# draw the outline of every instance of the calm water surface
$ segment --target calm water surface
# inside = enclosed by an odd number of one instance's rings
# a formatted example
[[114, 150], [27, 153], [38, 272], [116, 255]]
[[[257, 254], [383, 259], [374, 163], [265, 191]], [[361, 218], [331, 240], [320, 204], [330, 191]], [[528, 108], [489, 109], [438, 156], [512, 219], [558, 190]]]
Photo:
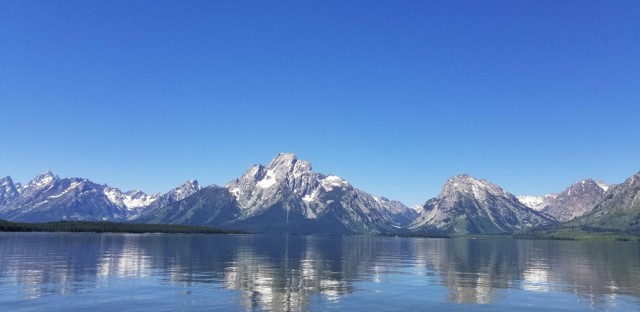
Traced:
[[640, 311], [640, 244], [636, 242], [589, 242], [398, 238], [354, 236], [184, 235], [0, 233], [0, 310], [25, 310], [161, 311], [208, 310], [233, 311], [422, 311], [426, 310], [465, 311], [559, 310], [566, 311], [603, 310]]

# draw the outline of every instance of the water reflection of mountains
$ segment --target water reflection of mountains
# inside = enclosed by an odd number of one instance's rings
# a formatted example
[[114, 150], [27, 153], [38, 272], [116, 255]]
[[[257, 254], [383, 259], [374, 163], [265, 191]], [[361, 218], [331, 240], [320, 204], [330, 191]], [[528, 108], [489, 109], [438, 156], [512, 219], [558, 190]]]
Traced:
[[[421, 239], [354, 236], [259, 236], [173, 235], [13, 234], [13, 237], [0, 236], [0, 276], [2, 281], [13, 281], [25, 287], [25, 293], [34, 298], [46, 293], [75, 293], [114, 277], [141, 277], [157, 275], [166, 283], [189, 286], [200, 283], [209, 283], [240, 292], [240, 305], [247, 309], [262, 309], [278, 311], [307, 310], [311, 300], [339, 301], [342, 297], [358, 291], [358, 282], [384, 283], [389, 276], [421, 277], [433, 286], [447, 286], [447, 300], [452, 302], [482, 304], [494, 302], [502, 290], [515, 288], [538, 292], [557, 291], [574, 293], [597, 304], [605, 304], [619, 294], [640, 297], [640, 253], [637, 243], [607, 242], [574, 242], [507, 240]], [[417, 286], [416, 291], [425, 290]]]

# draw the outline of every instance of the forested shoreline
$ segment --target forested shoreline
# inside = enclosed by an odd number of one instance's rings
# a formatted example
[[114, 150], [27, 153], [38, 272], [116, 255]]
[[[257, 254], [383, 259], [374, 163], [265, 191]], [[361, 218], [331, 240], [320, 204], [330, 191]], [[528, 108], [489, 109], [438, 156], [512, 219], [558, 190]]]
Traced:
[[155, 233], [210, 234], [245, 234], [248, 232], [200, 226], [173, 225], [163, 224], [144, 224], [92, 221], [65, 221], [41, 223], [20, 223], [0, 220], [0, 232], [82, 232], [105, 233]]

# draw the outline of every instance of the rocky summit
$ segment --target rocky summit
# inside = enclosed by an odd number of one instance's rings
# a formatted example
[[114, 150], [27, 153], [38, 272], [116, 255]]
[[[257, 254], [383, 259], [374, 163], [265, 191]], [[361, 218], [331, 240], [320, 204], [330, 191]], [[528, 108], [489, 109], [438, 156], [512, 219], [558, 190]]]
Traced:
[[640, 235], [640, 171], [620, 184], [609, 187], [605, 194], [603, 199], [599, 202], [588, 212], [572, 221], [571, 224], [601, 229], [605, 229], [632, 232]]
[[235, 222], [236, 226], [262, 231], [266, 230], [273, 231], [308, 231], [312, 228], [314, 232], [349, 232], [353, 233], [374, 232], [386, 232], [409, 225], [417, 213], [399, 202], [371, 195], [354, 187], [342, 178], [334, 175], [326, 175], [314, 172], [311, 165], [308, 161], [298, 159], [293, 153], [281, 153], [266, 166], [256, 165], [245, 172], [242, 177], [229, 183], [226, 188], [236, 198], [240, 211], [240, 217]]
[[524, 205], [514, 196], [496, 185], [484, 180], [480, 180], [468, 175], [459, 175], [450, 178], [443, 187], [438, 197], [428, 200], [417, 218], [409, 227], [415, 231], [422, 232], [429, 232], [458, 235], [471, 234], [488, 234], [511, 233], [520, 229], [554, 223], [553, 219]]

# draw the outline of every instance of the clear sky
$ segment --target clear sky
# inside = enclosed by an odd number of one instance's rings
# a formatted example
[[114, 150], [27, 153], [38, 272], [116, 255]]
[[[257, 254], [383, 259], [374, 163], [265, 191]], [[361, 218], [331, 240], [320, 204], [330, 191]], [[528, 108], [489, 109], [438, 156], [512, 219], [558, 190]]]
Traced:
[[588, 177], [618, 183], [640, 170], [640, 1], [371, 1], [160, 1], [156, 0], [62, 1], [2, 0], [0, 6], [0, 174], [25, 182], [49, 168], [61, 177], [82, 177], [121, 188], [163, 193], [190, 178], [202, 183], [224, 185], [256, 163], [268, 163], [278, 152], [293, 152], [312, 163], [317, 172], [338, 174], [360, 189], [414, 205], [436, 195], [448, 177], [463, 172], [497, 183], [512, 193], [537, 195], [560, 191], [575, 181]]

